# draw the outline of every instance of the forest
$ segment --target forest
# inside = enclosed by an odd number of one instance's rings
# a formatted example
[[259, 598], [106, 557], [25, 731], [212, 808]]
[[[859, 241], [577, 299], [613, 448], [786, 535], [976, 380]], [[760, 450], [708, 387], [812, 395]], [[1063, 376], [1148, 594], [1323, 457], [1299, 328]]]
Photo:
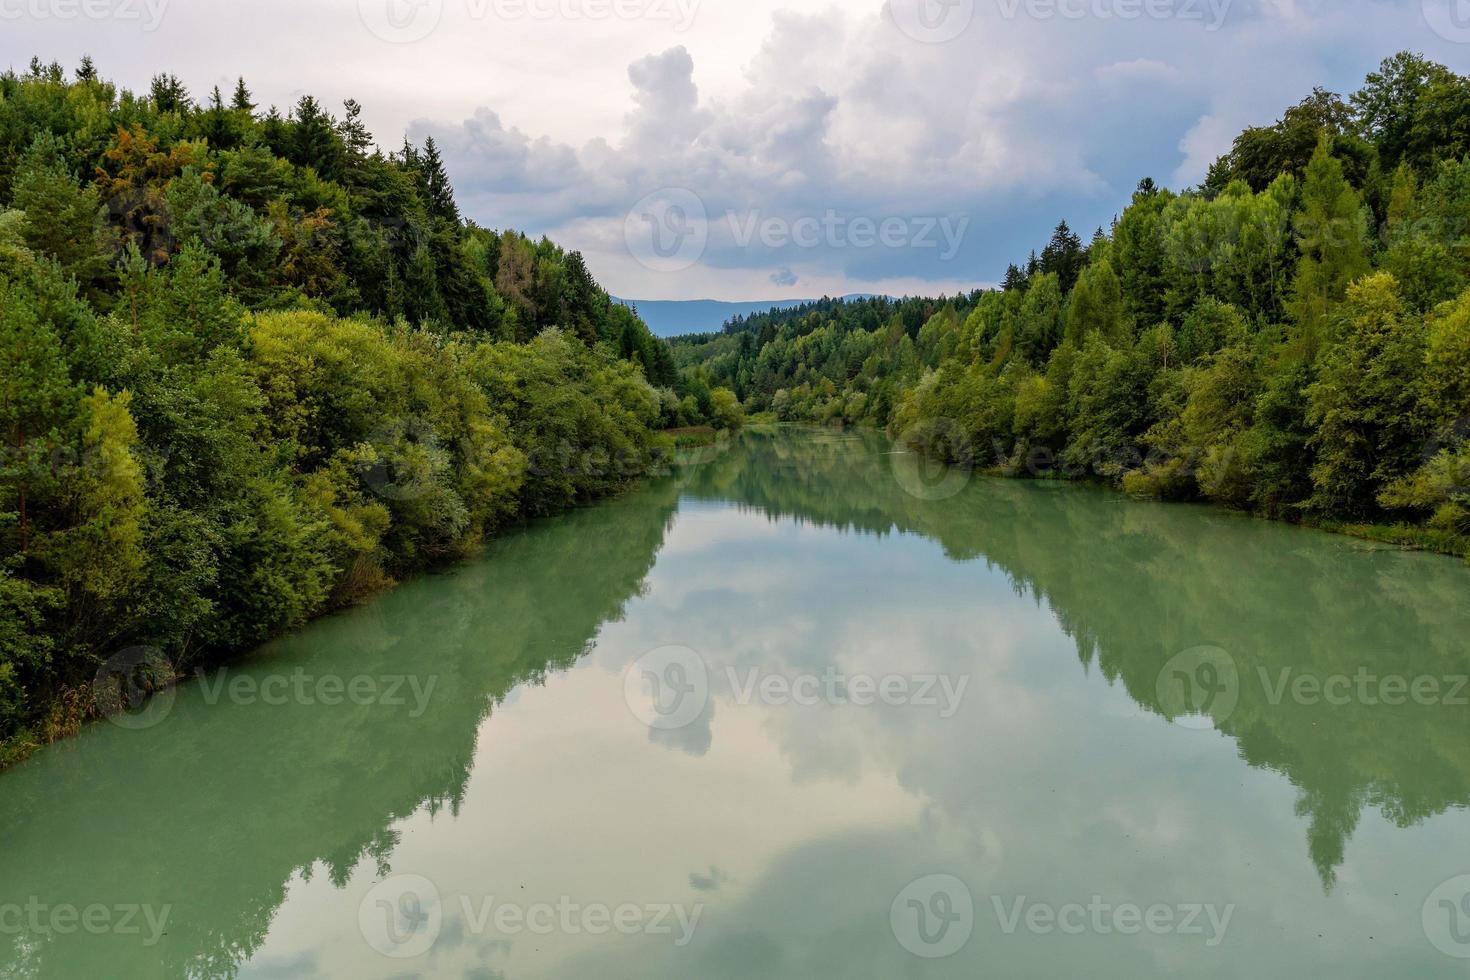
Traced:
[[1198, 187], [1175, 192], [1144, 178], [1121, 213], [1086, 242], [1063, 221], [1040, 253], [1009, 267], [999, 288], [950, 297], [821, 302], [730, 321], [720, 333], [678, 339], [673, 355], [682, 373], [706, 386], [729, 386], [757, 419], [879, 426], [931, 457], [1011, 475], [1103, 481], [1133, 494], [1179, 501], [1206, 500], [1244, 511], [1470, 556], [1470, 80], [1412, 52], [1387, 58], [1347, 99], [1319, 88], [1275, 122], [1243, 131]]
[[433, 566], [465, 556], [502, 528], [619, 490], [665, 458], [670, 426], [740, 423], [733, 394], [678, 380], [668, 347], [594, 281], [581, 256], [515, 232], [484, 229], [462, 216], [436, 144], [380, 151], [352, 100], [335, 116], [308, 95], [287, 114], [257, 106], [246, 82], [197, 102], [179, 78], [160, 74], [145, 94], [118, 89], [87, 59], [70, 74], [54, 63], [0, 76], [0, 343], [0, 769], [98, 713], [96, 676], [109, 659], [145, 648], [169, 666], [139, 682], [163, 684]]

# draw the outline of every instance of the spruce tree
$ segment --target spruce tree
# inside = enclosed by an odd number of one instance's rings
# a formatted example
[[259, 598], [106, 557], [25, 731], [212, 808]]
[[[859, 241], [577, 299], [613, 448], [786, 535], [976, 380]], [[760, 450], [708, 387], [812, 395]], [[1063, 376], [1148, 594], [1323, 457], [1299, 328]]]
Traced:
[[193, 107], [192, 99], [182, 81], [172, 74], [165, 73], [154, 77], [150, 87], [150, 96], [156, 109], [161, 113], [174, 113], [187, 114]]
[[369, 155], [373, 145], [373, 137], [361, 120], [362, 105], [353, 99], [347, 99], [344, 103], [344, 118], [340, 128], [341, 138], [350, 157], [354, 159], [362, 159]]
[[231, 109], [238, 112], [253, 113], [255, 106], [252, 96], [243, 77], [239, 77], [236, 85], [231, 103]]
[[1359, 197], [1345, 178], [1341, 163], [1331, 155], [1329, 139], [1323, 135], [1306, 170], [1301, 209], [1293, 218], [1301, 256], [1298, 264], [1291, 309], [1297, 324], [1297, 346], [1300, 354], [1314, 356], [1325, 334], [1328, 310], [1344, 298], [1348, 285], [1371, 270], [1365, 251], [1367, 228]]
[[328, 180], [336, 180], [342, 173], [342, 147], [332, 119], [312, 96], [306, 95], [298, 103], [294, 114], [289, 158], [298, 165], [315, 169], [320, 176]]
[[428, 195], [427, 203], [431, 214], [437, 218], [454, 223], [458, 223], [460, 216], [453, 194], [453, 190], [435, 140], [431, 135], [426, 141], [422, 157], [423, 178]]
[[1081, 240], [1069, 227], [1065, 221], [1061, 221], [1055, 230], [1050, 241], [1042, 253], [1040, 263], [1040, 272], [1057, 274], [1064, 294], [1069, 292], [1076, 283], [1084, 262]]

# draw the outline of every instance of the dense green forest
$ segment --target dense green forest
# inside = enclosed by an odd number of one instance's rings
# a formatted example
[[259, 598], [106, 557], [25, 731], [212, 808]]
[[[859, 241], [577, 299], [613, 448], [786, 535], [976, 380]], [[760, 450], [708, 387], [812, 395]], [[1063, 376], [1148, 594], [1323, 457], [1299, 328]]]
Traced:
[[362, 126], [356, 102], [335, 118], [308, 95], [287, 115], [257, 107], [245, 82], [197, 103], [177, 78], [160, 75], [144, 95], [117, 89], [87, 59], [70, 79], [55, 63], [0, 79], [0, 257], [0, 765], [73, 729], [96, 710], [92, 679], [110, 656], [141, 645], [157, 649], [179, 673], [221, 658], [423, 568], [463, 555], [502, 526], [617, 490], [658, 462], [662, 427], [709, 422], [739, 425], [731, 394], [678, 382], [668, 347], [594, 281], [580, 255], [464, 220], [434, 142], [385, 155]]
[[1278, 518], [1308, 520], [1466, 554], [1470, 519], [1470, 79], [1410, 53], [1389, 59], [1346, 99], [1319, 89], [1272, 124], [1243, 132], [1200, 187], [1174, 193], [1145, 178], [1113, 225], [1085, 242], [1063, 222], [1040, 254], [1008, 269], [1002, 288], [933, 299], [827, 301], [732, 321], [720, 334], [680, 339], [674, 356], [682, 372], [704, 386], [729, 385], [749, 410], [781, 420], [881, 425], [932, 455], [1007, 473], [1107, 480], [1133, 493], [1178, 500], [1204, 499]]

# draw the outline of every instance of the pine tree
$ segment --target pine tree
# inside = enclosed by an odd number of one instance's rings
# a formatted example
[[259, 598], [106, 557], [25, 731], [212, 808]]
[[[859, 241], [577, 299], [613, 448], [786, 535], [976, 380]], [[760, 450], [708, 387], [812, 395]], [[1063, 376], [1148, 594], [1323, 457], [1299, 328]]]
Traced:
[[431, 215], [449, 222], [458, 223], [460, 218], [459, 212], [453, 196], [453, 190], [435, 140], [431, 136], [426, 141], [422, 157], [423, 178], [428, 195], [428, 205]]
[[250, 92], [243, 77], [239, 77], [237, 83], [231, 103], [231, 109], [238, 112], [254, 113], [255, 105]]
[[343, 147], [333, 120], [313, 97], [308, 95], [299, 100], [294, 115], [288, 157], [299, 166], [314, 168], [323, 179], [336, 180], [342, 175]]
[[22, 160], [13, 188], [13, 204], [26, 215], [21, 231], [31, 250], [55, 260], [64, 274], [73, 277], [94, 300], [100, 297], [100, 288], [108, 269], [105, 241], [106, 228], [103, 205], [94, 184], [79, 185], [64, 167], [59, 141], [46, 133], [35, 142]]
[[5, 496], [16, 504], [16, 550], [23, 555], [31, 545], [33, 517], [31, 506], [39, 484], [46, 484], [50, 471], [40, 460], [70, 416], [75, 393], [69, 379], [60, 340], [52, 325], [37, 307], [34, 297], [21, 288], [0, 280], [0, 377], [5, 377], [4, 394], [0, 399], [0, 439], [4, 439], [4, 462], [0, 466], [0, 485], [4, 486]]
[[1084, 348], [1088, 334], [1097, 332], [1112, 346], [1120, 348], [1128, 344], [1131, 338], [1125, 336], [1122, 293], [1119, 281], [1109, 260], [1104, 258], [1086, 268], [1080, 277], [1068, 303], [1065, 339], [1078, 349]]
[[1302, 207], [1294, 219], [1300, 253], [1291, 308], [1298, 326], [1298, 352], [1313, 357], [1326, 333], [1326, 320], [1329, 309], [1344, 298], [1348, 285], [1371, 270], [1365, 251], [1367, 228], [1359, 197], [1345, 178], [1341, 163], [1331, 155], [1329, 139], [1323, 135], [1306, 171], [1302, 194]]
[[150, 95], [156, 109], [161, 113], [174, 113], [187, 114], [193, 107], [193, 103], [184, 84], [174, 75], [166, 73], [154, 77], [150, 89]]
[[89, 84], [98, 80], [98, 73], [92, 58], [88, 55], [84, 55], [78, 68], [75, 74], [78, 82], [85, 84]]
[[1080, 238], [1071, 230], [1065, 221], [1061, 221], [1055, 230], [1050, 241], [1042, 253], [1040, 263], [1041, 273], [1057, 273], [1064, 294], [1071, 291], [1085, 262]]
[[362, 106], [355, 99], [347, 99], [344, 103], [345, 114], [340, 129], [340, 135], [350, 157], [354, 159], [362, 159], [369, 155], [373, 147], [373, 137], [361, 120]]
[[580, 252], [574, 250], [566, 257], [566, 305], [571, 324], [586, 343], [591, 345], [597, 342], [607, 321], [607, 298], [592, 277]]

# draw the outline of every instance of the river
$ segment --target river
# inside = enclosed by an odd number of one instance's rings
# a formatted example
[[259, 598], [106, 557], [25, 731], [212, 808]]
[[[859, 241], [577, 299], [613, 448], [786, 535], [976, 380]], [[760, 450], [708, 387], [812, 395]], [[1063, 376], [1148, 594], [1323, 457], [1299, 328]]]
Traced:
[[1093, 488], [929, 473], [871, 433], [755, 430], [626, 495], [494, 540], [473, 562], [416, 581], [271, 644], [235, 668], [195, 678], [137, 712], [95, 725], [0, 777], [0, 977], [497, 978], [812, 978], [1462, 976], [1470, 943], [1470, 572], [1459, 562], [1198, 507], [1139, 502]]

